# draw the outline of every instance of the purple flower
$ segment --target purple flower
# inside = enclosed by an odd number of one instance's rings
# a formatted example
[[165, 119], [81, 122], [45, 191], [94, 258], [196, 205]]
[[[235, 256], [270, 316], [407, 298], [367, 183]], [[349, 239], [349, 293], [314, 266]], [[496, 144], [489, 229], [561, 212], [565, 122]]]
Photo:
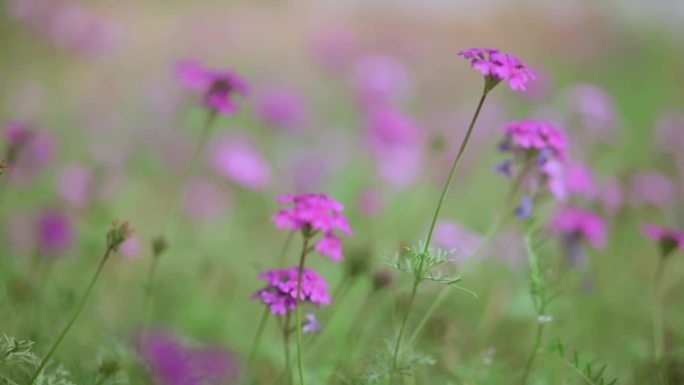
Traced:
[[603, 182], [600, 188], [599, 197], [603, 210], [610, 215], [616, 214], [623, 206], [624, 200], [622, 187], [619, 181], [615, 180], [608, 180]]
[[497, 83], [503, 80], [508, 81], [509, 87], [515, 91], [524, 91], [526, 82], [531, 79], [535, 79], [535, 76], [531, 70], [515, 56], [503, 53], [496, 49], [482, 48], [471, 48], [473, 49], [462, 50], [458, 54], [471, 62], [471, 66], [480, 72], [487, 78], [491, 79]]
[[637, 174], [630, 180], [632, 203], [638, 206], [649, 205], [661, 208], [667, 207], [675, 201], [676, 197], [676, 192], [673, 183], [668, 176], [656, 171], [650, 171]]
[[564, 207], [555, 213], [551, 221], [550, 229], [554, 232], [569, 237], [575, 237], [586, 240], [593, 248], [602, 248], [605, 244], [607, 235], [606, 232], [606, 223], [600, 216], [588, 210], [571, 207]]
[[513, 161], [511, 160], [506, 160], [499, 162], [495, 167], [495, 172], [499, 173], [508, 178], [512, 176], [513, 171], [512, 170]]
[[615, 105], [613, 99], [605, 90], [598, 86], [591, 84], [581, 84], [570, 88], [567, 92], [573, 109], [579, 116], [584, 133], [591, 139], [609, 139], [617, 120], [617, 114]]
[[531, 217], [533, 209], [533, 201], [531, 197], [526, 195], [522, 197], [520, 203], [515, 210], [515, 214], [518, 218], [523, 219], [528, 219]]
[[567, 140], [564, 132], [550, 123], [545, 121], [531, 120], [522, 120], [508, 123], [504, 128], [505, 140], [504, 138], [505, 147], [510, 149], [513, 153], [520, 153], [527, 154], [532, 157], [538, 158], [539, 154], [546, 152], [544, 155], [545, 159], [543, 163], [551, 157], [562, 161], [566, 159]]
[[93, 192], [93, 176], [91, 171], [87, 167], [73, 164], [65, 167], [61, 174], [58, 187], [58, 191], [61, 196], [70, 203], [79, 208], [83, 208], [87, 206]]
[[320, 333], [322, 329], [320, 322], [317, 319], [314, 314], [309, 312], [310, 313], [306, 313], [306, 322], [302, 325], [302, 329], [303, 333]]
[[682, 251], [684, 251], [684, 231], [676, 229], [670, 229], [662, 227], [652, 223], [644, 223], [642, 226], [642, 233], [650, 239], [658, 243], [661, 249], [661, 254], [663, 257], [668, 255], [678, 248]]
[[308, 117], [308, 113], [306, 105], [300, 94], [293, 90], [285, 88], [272, 88], [265, 91], [259, 95], [256, 104], [256, 113], [269, 124], [276, 127], [287, 129], [295, 129], [299, 128], [304, 124]]
[[214, 71], [206, 69], [198, 63], [191, 61], [182, 61], [176, 65], [176, 74], [181, 85], [187, 89], [197, 91], [201, 93], [203, 98], [203, 104], [208, 108], [218, 113], [225, 115], [230, 115], [237, 112], [237, 106], [234, 102], [233, 98], [235, 93], [243, 95], [247, 95], [247, 86], [245, 81], [234, 73], [229, 71]]
[[258, 191], [263, 190], [268, 186], [271, 181], [271, 168], [267, 161], [246, 139], [239, 137], [228, 137], [218, 140], [210, 154], [210, 161], [215, 170], [220, 174], [231, 181], [245, 188]]
[[40, 250], [44, 253], [52, 256], [61, 254], [67, 250], [72, 244], [74, 236], [74, 229], [71, 220], [62, 212], [55, 210], [47, 210], [40, 214], [38, 221], [38, 238]]
[[596, 197], [598, 188], [595, 181], [591, 170], [587, 166], [577, 163], [573, 163], [566, 167], [565, 174], [567, 190], [569, 194], [583, 197], [589, 199], [593, 199]]
[[344, 208], [342, 204], [323, 194], [303, 194], [299, 195], [284, 195], [277, 198], [278, 203], [289, 203], [293, 205], [280, 210], [272, 219], [278, 228], [294, 231], [301, 231], [312, 232], [307, 236], [312, 236], [317, 233], [324, 235], [315, 243], [315, 248], [320, 254], [328, 257], [334, 261], [339, 261], [343, 258], [340, 238], [334, 234], [336, 230], [350, 237], [352, 233], [346, 218], [341, 214]]
[[438, 247], [449, 250], [455, 250], [455, 258], [457, 263], [462, 263], [472, 256], [480, 246], [482, 242], [482, 236], [460, 224], [452, 221], [440, 220], [435, 227], [433, 235], [434, 242]]
[[[297, 287], [298, 279], [298, 267], [294, 267], [275, 270], [269, 270], [259, 275], [259, 278], [266, 280], [267, 284], [264, 288], [260, 289], [252, 295], [252, 299], [259, 299], [261, 302], [269, 307], [272, 314], [284, 314], [296, 308]], [[311, 303], [315, 305], [329, 305], [330, 299], [326, 281], [312, 269], [304, 268], [302, 276], [301, 289], [299, 303]]]
[[124, 241], [120, 244], [117, 251], [123, 256], [128, 259], [132, 260], [136, 260], [140, 258], [140, 240], [135, 236], [131, 236]]
[[231, 353], [225, 349], [216, 347], [203, 348], [189, 348], [183, 345], [177, 338], [168, 332], [151, 330], [141, 334], [136, 341], [136, 347], [141, 359], [159, 385], [215, 385], [231, 383], [239, 378], [239, 370]]
[[352, 84], [361, 104], [365, 106], [372, 104], [393, 102], [405, 95], [409, 87], [409, 78], [407, 69], [402, 62], [391, 56], [379, 54], [365, 57], [358, 61], [352, 71]]

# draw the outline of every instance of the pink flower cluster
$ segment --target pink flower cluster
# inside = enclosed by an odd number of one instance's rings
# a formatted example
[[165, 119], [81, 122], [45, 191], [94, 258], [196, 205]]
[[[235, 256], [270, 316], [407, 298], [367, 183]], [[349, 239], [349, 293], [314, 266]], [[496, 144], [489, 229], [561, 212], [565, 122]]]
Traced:
[[284, 195], [277, 198], [278, 203], [292, 203], [291, 207], [281, 209], [272, 219], [278, 228], [299, 231], [311, 232], [306, 236], [311, 236], [319, 232], [324, 235], [315, 243], [315, 248], [320, 254], [328, 257], [334, 261], [339, 261], [343, 258], [340, 238], [334, 234], [336, 230], [348, 236], [353, 235], [346, 219], [342, 214], [344, 208], [342, 204], [323, 194], [302, 194], [300, 195]]
[[606, 223], [600, 216], [593, 212], [588, 210], [571, 207], [565, 207], [557, 212], [551, 220], [551, 231], [564, 235], [568, 237], [578, 237], [587, 241], [593, 248], [601, 248], [605, 245], [607, 234]]
[[642, 233], [650, 239], [661, 244], [665, 252], [670, 253], [673, 249], [678, 248], [684, 252], [684, 231], [673, 229], [667, 229], [652, 223], [646, 223], [642, 225]]
[[[298, 267], [290, 267], [290, 268], [274, 270], [269, 270], [259, 275], [259, 278], [266, 280], [267, 285], [253, 294], [251, 299], [260, 299], [263, 303], [269, 307], [272, 314], [284, 314], [296, 308], [297, 300], [296, 302], [298, 279]], [[299, 300], [300, 303], [308, 302], [317, 305], [327, 305], [331, 302], [326, 281], [312, 269], [305, 268], [302, 275], [301, 288]]]
[[471, 62], [471, 66], [480, 72], [486, 77], [493, 79], [498, 82], [504, 80], [508, 81], [509, 87], [515, 91], [524, 91], [526, 83], [531, 79], [535, 79], [534, 73], [521, 61], [515, 56], [503, 53], [496, 49], [484, 48], [470, 48], [472, 49], [462, 50], [458, 54]]
[[[561, 161], [566, 158], [567, 139], [563, 131], [548, 122], [547, 121], [529, 120], [514, 121], [509, 123], [504, 127], [505, 139], [502, 148], [509, 149], [514, 152], [522, 152], [526, 153], [533, 152], [534, 155], [547, 158], [551, 156]], [[540, 159], [541, 162], [546, 159]]]
[[213, 71], [207, 69], [195, 62], [187, 61], [183, 61], [177, 65], [176, 70], [177, 77], [182, 86], [188, 89], [201, 92], [203, 96], [203, 102], [205, 106], [214, 111], [224, 115], [230, 115], [237, 112], [237, 107], [233, 100], [233, 94], [238, 93], [243, 95], [247, 94], [247, 85], [245, 81], [234, 73], [229, 71]]

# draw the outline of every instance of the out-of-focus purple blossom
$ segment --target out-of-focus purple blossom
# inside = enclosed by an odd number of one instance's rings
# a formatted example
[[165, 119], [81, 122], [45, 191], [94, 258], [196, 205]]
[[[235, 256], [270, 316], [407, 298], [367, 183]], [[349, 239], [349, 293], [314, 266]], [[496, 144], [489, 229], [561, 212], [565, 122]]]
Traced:
[[320, 322], [317, 319], [314, 314], [309, 312], [310, 313], [306, 313], [306, 322], [302, 325], [302, 329], [303, 333], [320, 333], [322, 329]]
[[38, 218], [37, 228], [37, 232], [39, 247], [42, 253], [49, 256], [56, 256], [62, 254], [69, 249], [73, 242], [75, 230], [71, 220], [67, 215], [58, 210], [48, 209], [40, 214]]
[[566, 166], [565, 174], [567, 191], [571, 195], [583, 197], [587, 199], [592, 199], [596, 198], [598, 192], [598, 188], [591, 170], [585, 165], [578, 163], [572, 163]]
[[337, 72], [348, 68], [358, 50], [359, 43], [351, 28], [336, 27], [325, 30], [316, 30], [311, 46], [314, 56], [325, 69], [333, 72]]
[[140, 258], [140, 251], [141, 247], [139, 238], [135, 236], [130, 236], [132, 237], [127, 238], [124, 242], [119, 245], [118, 250], [119, 253], [126, 258], [132, 260], [136, 260]]
[[545, 121], [531, 120], [522, 120], [508, 123], [503, 129], [505, 136], [503, 147], [516, 154], [525, 154], [532, 157], [538, 158], [540, 153], [546, 152], [544, 157], [546, 161], [552, 157], [561, 161], [566, 159], [567, 139], [564, 132], [550, 123]]
[[515, 91], [524, 91], [526, 83], [531, 79], [535, 79], [534, 73], [523, 63], [515, 56], [503, 53], [496, 49], [484, 48], [471, 48], [473, 49], [461, 50], [458, 54], [471, 62], [471, 66], [483, 74], [486, 78], [490, 78], [497, 82], [506, 80], [510, 88]]
[[263, 190], [271, 183], [271, 168], [267, 161], [245, 138], [239, 137], [226, 137], [217, 141], [210, 153], [210, 161], [214, 169], [221, 175], [231, 181], [245, 188], [258, 191]]
[[360, 102], [365, 107], [369, 105], [380, 103], [384, 104], [394, 102], [405, 96], [410, 87], [410, 83], [408, 71], [403, 63], [396, 58], [388, 55], [378, 54], [364, 57], [357, 62], [352, 71], [352, 86]]
[[421, 173], [425, 149], [424, 140], [415, 124], [406, 116], [399, 111], [389, 106], [376, 106], [366, 111], [365, 121], [366, 127], [366, 139], [371, 152], [377, 160], [378, 171], [381, 177], [396, 187], [404, 187], [414, 182]]
[[82, 208], [86, 207], [89, 203], [93, 193], [93, 175], [90, 169], [82, 165], [71, 164], [64, 167], [59, 178], [58, 189], [59, 194], [67, 201], [77, 207]]
[[673, 183], [669, 177], [657, 171], [641, 172], [633, 176], [630, 182], [631, 192], [631, 203], [638, 206], [650, 205], [661, 208], [666, 208], [675, 201], [676, 193]]
[[189, 182], [185, 192], [184, 205], [183, 212], [189, 217], [198, 220], [204, 220], [208, 221], [219, 218], [225, 213], [227, 202], [226, 197], [226, 193], [221, 191], [210, 181], [203, 179], [194, 179]]
[[597, 214], [591, 211], [583, 209], [568, 206], [561, 209], [556, 212], [551, 220], [550, 229], [554, 232], [562, 235], [565, 237], [578, 237], [586, 241], [594, 248], [602, 248], [605, 244], [607, 237], [607, 230], [605, 221]]
[[452, 221], [440, 220], [435, 227], [433, 234], [434, 244], [443, 249], [455, 251], [453, 256], [456, 263], [462, 263], [469, 259], [478, 249], [482, 242], [482, 236], [460, 224]]
[[383, 202], [383, 198], [381, 192], [374, 189], [369, 188], [361, 191], [357, 197], [357, 206], [359, 213], [365, 217], [376, 217], [380, 212], [382, 208]]
[[341, 214], [345, 207], [335, 200], [323, 194], [301, 194], [299, 195], [284, 195], [277, 198], [277, 202], [292, 204], [291, 206], [280, 210], [272, 219], [278, 228], [294, 231], [320, 232], [323, 236], [317, 241], [314, 247], [320, 254], [328, 257], [332, 260], [338, 262], [343, 258], [341, 240], [334, 232], [338, 231], [348, 236], [353, 235], [346, 218]]
[[526, 195], [521, 198], [519, 205], [515, 208], [515, 214], [518, 218], [523, 219], [528, 219], [531, 217], [533, 209], [533, 199], [529, 196]]
[[642, 226], [642, 233], [650, 239], [658, 243], [661, 248], [661, 256], [667, 256], [678, 248], [682, 251], [684, 251], [684, 231], [676, 229], [665, 228], [652, 223], [644, 223]]
[[275, 127], [292, 130], [300, 128], [304, 125], [309, 115], [306, 103], [300, 94], [292, 89], [279, 87], [281, 88], [273, 88], [262, 91], [257, 97], [255, 104], [256, 112], [258, 116], [269, 124]]
[[236, 381], [239, 376], [239, 369], [231, 353], [225, 349], [213, 347], [207, 348], [190, 348], [181, 343], [176, 336], [164, 331], [153, 330], [142, 333], [136, 341], [136, 348], [140, 357], [157, 384], [162, 385], [220, 385]]
[[237, 106], [234, 100], [235, 94], [246, 95], [248, 90], [246, 82], [236, 74], [230, 71], [217, 71], [209, 70], [198, 63], [187, 60], [177, 64], [176, 69], [176, 75], [181, 85], [187, 89], [196, 91], [201, 93], [204, 105], [208, 108], [218, 113], [225, 115], [231, 115], [237, 112]]
[[[252, 295], [252, 299], [259, 299], [264, 304], [268, 306], [272, 314], [283, 314], [296, 309], [296, 305], [298, 277], [298, 266], [289, 268], [276, 270], [269, 270], [259, 275], [259, 278], [267, 281], [267, 286], [259, 290]], [[305, 268], [302, 275], [301, 290], [299, 300], [300, 303], [311, 303], [318, 306], [331, 304], [326, 281], [312, 269]]]
[[544, 177], [546, 187], [555, 198], [560, 201], [565, 201], [568, 195], [565, 177], [565, 166], [559, 161], [554, 160], [546, 163], [542, 168], [542, 173]]
[[580, 84], [572, 87], [567, 91], [571, 106], [573, 110], [579, 117], [583, 135], [588, 136], [588, 139], [594, 140], [598, 139], [607, 140], [611, 138], [618, 120], [618, 116], [612, 96], [600, 87], [592, 84]]
[[621, 184], [618, 180], [611, 179], [603, 182], [599, 189], [599, 199], [603, 209], [607, 214], [612, 215], [618, 213], [623, 206], [624, 202], [624, 196]]
[[512, 169], [513, 165], [513, 161], [511, 160], [506, 160], [499, 162], [495, 167], [495, 172], [499, 173], [508, 178], [512, 177], [513, 171]]

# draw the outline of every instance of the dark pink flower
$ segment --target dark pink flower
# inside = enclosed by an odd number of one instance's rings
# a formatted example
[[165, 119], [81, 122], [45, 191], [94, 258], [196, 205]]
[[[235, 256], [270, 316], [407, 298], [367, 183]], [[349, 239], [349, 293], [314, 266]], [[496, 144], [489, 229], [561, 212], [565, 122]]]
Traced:
[[644, 223], [642, 226], [642, 233], [650, 239], [660, 244], [662, 256], [667, 256], [673, 251], [678, 248], [684, 252], [684, 231], [676, 229], [670, 229], [662, 227], [652, 223]]
[[256, 101], [256, 113], [269, 124], [275, 127], [287, 129], [295, 129], [299, 128], [304, 124], [308, 117], [308, 113], [306, 104], [301, 95], [292, 89], [284, 88], [272, 88], [262, 92], [258, 97]]
[[502, 149], [516, 153], [520, 152], [525, 153], [529, 156], [546, 157], [545, 159], [538, 159], [541, 163], [547, 159], [553, 157], [559, 160], [566, 160], [567, 139], [564, 132], [547, 121], [527, 120], [509, 122], [504, 128], [505, 139], [501, 145]]
[[348, 222], [342, 214], [344, 208], [342, 204], [323, 194], [303, 194], [299, 195], [284, 195], [277, 198], [277, 202], [293, 204], [292, 206], [280, 210], [272, 219], [278, 228], [296, 231], [306, 231], [308, 236], [313, 236], [319, 232], [323, 235], [315, 244], [315, 248], [320, 254], [328, 257], [335, 261], [339, 261], [343, 258], [340, 238], [334, 234], [337, 231], [348, 236], [352, 235]]
[[40, 214], [37, 226], [39, 246], [41, 251], [46, 254], [52, 256], [61, 254], [67, 250], [72, 244], [74, 236], [74, 228], [70, 218], [60, 211], [54, 210], [47, 210]]
[[498, 82], [504, 80], [508, 81], [509, 87], [515, 91], [524, 91], [526, 83], [531, 79], [535, 79], [535, 76], [531, 70], [515, 56], [503, 53], [496, 49], [482, 48], [473, 48], [461, 51], [458, 54], [471, 62], [471, 66], [480, 72], [486, 77]]
[[234, 73], [229, 71], [218, 71], [208, 70], [196, 62], [188, 61], [182, 61], [176, 67], [176, 74], [182, 86], [190, 90], [199, 91], [202, 95], [204, 105], [209, 108], [221, 114], [230, 115], [237, 112], [237, 106], [233, 99], [235, 94], [247, 95], [247, 85], [245, 81]]
[[210, 161], [215, 170], [220, 174], [231, 181], [245, 188], [252, 190], [263, 190], [268, 186], [271, 181], [271, 169], [266, 159], [245, 138], [239, 137], [227, 137], [218, 140], [210, 154]]
[[564, 207], [555, 213], [551, 221], [550, 227], [552, 231], [563, 235], [567, 237], [577, 238], [586, 240], [593, 248], [602, 248], [605, 244], [607, 236], [606, 222], [597, 214], [588, 210], [571, 207]]
[[[269, 270], [259, 275], [259, 279], [263, 279], [267, 282], [266, 287], [259, 290], [252, 295], [252, 299], [259, 299], [263, 303], [268, 306], [273, 314], [284, 314], [292, 310], [296, 309], [296, 304], [298, 277], [298, 267], [274, 270]], [[305, 268], [303, 271], [299, 301], [301, 303], [310, 303], [318, 306], [331, 304], [326, 281], [312, 269]]]

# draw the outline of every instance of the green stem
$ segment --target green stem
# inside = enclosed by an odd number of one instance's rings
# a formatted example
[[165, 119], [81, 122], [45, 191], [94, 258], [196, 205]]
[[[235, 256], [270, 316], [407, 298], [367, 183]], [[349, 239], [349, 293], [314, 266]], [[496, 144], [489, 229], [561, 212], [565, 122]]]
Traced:
[[154, 286], [157, 267], [160, 256], [154, 254], [152, 260], [150, 267], [148, 271], [148, 281], [145, 290], [145, 308], [146, 318], [148, 321], [151, 317], [152, 309], [152, 298]]
[[290, 358], [289, 340], [290, 330], [290, 315], [289, 311], [286, 315], [286, 320], [283, 328], [283, 332], [285, 359], [285, 368], [286, 384], [290, 385], [292, 382]]
[[665, 261], [663, 257], [658, 257], [658, 261], [654, 278], [654, 295], [653, 324], [653, 332], [654, 354], [655, 361], [659, 362], [663, 356], [664, 352], [664, 342], [665, 338], [664, 334], [663, 317], [663, 301], [661, 293], [662, 291], [662, 281], [665, 265]]
[[[442, 207], [450, 186], [451, 185], [456, 171], [473, 131], [476, 122], [478, 118], [485, 100], [488, 94], [488, 90], [486, 86], [480, 99], [467, 131], [452, 165], [450, 171], [439, 198], [428, 232], [422, 255], [423, 258], [428, 253], [434, 230]], [[396, 371], [397, 358], [401, 345], [401, 341], [404, 331], [417, 290], [418, 285], [422, 278], [422, 271], [415, 275], [410, 301], [405, 313], [395, 345], [393, 359], [392, 371]]]
[[261, 340], [266, 323], [270, 314], [269, 308], [265, 307], [264, 311], [262, 316], [255, 336], [247, 363], [246, 369], [249, 373], [251, 371], [254, 360], [258, 351]]
[[521, 381], [521, 385], [525, 385], [529, 375], [535, 358], [540, 348], [542, 339], [544, 323], [537, 320], [537, 328], [535, 336], [534, 348], [529, 357], [527, 361], [526, 367]]
[[41, 362], [41, 363], [34, 373], [29, 383], [29, 385], [33, 384], [47, 364], [58, 347], [78, 318], [86, 303], [86, 302], [94, 287], [112, 250], [111, 246], [108, 246], [93, 277], [92, 278], [78, 305], [76, 311], [70, 320]]
[[301, 385], [304, 385], [305, 380], [303, 375], [302, 356], [302, 325], [302, 318], [300, 302], [301, 289], [305, 260], [308, 251], [309, 235], [304, 233], [303, 238], [303, 244], [298, 270], [298, 276], [296, 296], [296, 334], [297, 356], [297, 364], [299, 377]]

